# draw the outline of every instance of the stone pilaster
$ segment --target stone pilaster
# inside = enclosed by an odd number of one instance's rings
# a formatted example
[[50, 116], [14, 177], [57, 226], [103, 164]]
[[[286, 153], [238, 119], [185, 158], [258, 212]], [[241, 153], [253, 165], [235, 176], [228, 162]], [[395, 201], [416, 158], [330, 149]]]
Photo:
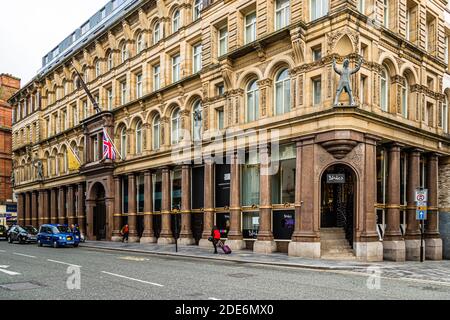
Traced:
[[17, 195], [18, 201], [18, 224], [24, 224], [25, 216], [25, 207], [24, 198], [24, 194], [19, 194]]
[[51, 223], [53, 224], [57, 224], [58, 222], [58, 207], [57, 194], [57, 190], [55, 189], [51, 189], [50, 194], [50, 205]]
[[29, 192], [25, 193], [25, 210], [24, 225], [28, 225], [27, 226], [31, 224], [31, 193], [27, 193]]
[[39, 201], [38, 210], [38, 226], [39, 226], [46, 223], [45, 220], [45, 214], [46, 210], [44, 205], [45, 199], [44, 192], [46, 191], [41, 190], [40, 189], [38, 197], [39, 197], [38, 203]]
[[137, 231], [137, 219], [136, 196], [136, 180], [134, 173], [128, 174], [128, 214], [129, 236], [129, 242], [134, 243], [139, 242], [139, 239]]
[[242, 219], [241, 204], [241, 166], [239, 157], [239, 153], [234, 153], [231, 157], [231, 170], [230, 203], [230, 229], [228, 234], [228, 238], [227, 245], [233, 250], [240, 250], [245, 249], [246, 245], [243, 239], [241, 217]]
[[314, 136], [306, 136], [297, 142], [297, 160], [296, 183], [296, 214], [295, 231], [293, 235], [292, 241], [289, 247], [289, 255], [306, 258], [321, 258], [321, 248], [320, 237], [318, 231], [319, 227], [315, 224], [314, 213], [315, 209], [314, 196], [314, 174], [315, 170], [314, 151]]
[[272, 177], [271, 167], [270, 152], [269, 147], [265, 146], [260, 149], [260, 191], [260, 205], [259, 209], [260, 219], [260, 227], [257, 240], [254, 245], [254, 251], [260, 253], [264, 253], [266, 254], [275, 252], [277, 248], [274, 239], [272, 231], [272, 185], [271, 181]]
[[141, 239], [141, 243], [156, 243], [157, 240], [154, 234], [153, 225], [153, 192], [152, 173], [150, 170], [146, 170], [144, 177], [144, 192], [145, 196], [144, 205], [144, 230], [143, 235]]
[[205, 207], [204, 212], [204, 228], [201, 241], [200, 239], [199, 246], [204, 247], [211, 247], [211, 243], [207, 240], [211, 236], [211, 232], [213, 227], [214, 215], [214, 183], [215, 179], [214, 176], [215, 166], [213, 158], [205, 158], [205, 179], [204, 202]]
[[73, 224], [75, 224], [75, 214], [74, 199], [75, 201], [74, 187], [73, 185], [69, 185], [67, 188], [67, 217], [68, 225], [70, 226]]
[[164, 167], [162, 170], [162, 206], [161, 210], [162, 218], [162, 227], [160, 237], [158, 240], [158, 244], [171, 244], [175, 243], [175, 241], [172, 230], [171, 225], [171, 194], [170, 189], [171, 191], [170, 184], [170, 168]]
[[117, 242], [123, 241], [121, 236], [120, 233], [122, 226], [122, 212], [123, 214], [122, 205], [122, 198], [121, 177], [119, 176], [115, 176], [114, 178], [115, 198], [114, 205], [113, 226], [113, 230], [112, 241]]
[[428, 156], [427, 166], [428, 164], [427, 173], [428, 203], [428, 220], [426, 224], [425, 235], [426, 240], [425, 243], [425, 255], [427, 260], [442, 260], [443, 251], [442, 244], [438, 227], [438, 158], [437, 154], [433, 153]]
[[44, 210], [42, 215], [43, 217], [43, 223], [46, 224], [50, 223], [51, 221], [51, 215], [49, 205], [49, 192], [48, 190], [44, 190], [43, 193], [43, 197], [44, 201], [43, 206], [43, 210]]
[[192, 233], [192, 222], [191, 218], [192, 214], [191, 209], [191, 165], [182, 165], [182, 190], [181, 219], [181, 223], [180, 244], [185, 245], [191, 245], [195, 244], [195, 240]]
[[79, 185], [78, 183], [78, 197], [77, 202], [78, 200], [77, 210], [78, 208], [77, 215], [77, 222], [80, 229], [81, 233], [86, 234], [86, 218], [85, 205], [85, 201], [84, 184], [80, 183]]
[[58, 223], [61, 224], [65, 224], [66, 222], [66, 202], [65, 189], [64, 187], [60, 187], [58, 193]]
[[360, 237], [355, 241], [354, 246], [355, 252], [358, 260], [374, 262], [383, 261], [383, 245], [379, 240], [376, 222], [376, 210], [375, 210], [377, 183], [376, 149], [379, 138], [369, 135], [365, 135], [365, 153], [364, 184], [364, 195], [361, 195], [364, 199], [363, 211], [359, 218], [363, 220], [363, 228]]
[[422, 151], [417, 149], [413, 149], [408, 154], [407, 199], [407, 227], [405, 236], [406, 256], [406, 260], [413, 261], [420, 261], [421, 233], [419, 224], [416, 218], [416, 211], [415, 192], [420, 186], [420, 156]]
[[388, 175], [387, 200], [386, 225], [386, 230], [383, 244], [384, 258], [386, 260], [401, 262], [399, 261], [405, 261], [406, 257], [406, 249], [404, 240], [403, 240], [400, 228], [400, 145], [395, 143], [389, 146]]

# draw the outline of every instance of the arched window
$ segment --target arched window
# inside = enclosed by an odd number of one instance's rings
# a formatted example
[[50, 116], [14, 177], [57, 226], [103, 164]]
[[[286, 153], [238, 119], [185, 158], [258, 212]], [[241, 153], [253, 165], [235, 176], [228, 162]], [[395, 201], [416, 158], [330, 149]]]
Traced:
[[409, 85], [407, 79], [405, 79], [402, 81], [401, 88], [401, 108], [402, 116], [406, 118], [408, 118], [408, 113], [409, 93]]
[[143, 141], [142, 136], [143, 138], [142, 125], [142, 121], [139, 121], [136, 125], [136, 139], [135, 144], [136, 142], [136, 154], [140, 154], [142, 153], [143, 145]]
[[120, 134], [120, 150], [123, 159], [127, 158], [126, 157], [127, 151], [127, 131], [125, 127], [123, 127]]
[[180, 12], [177, 8], [173, 14], [172, 23], [172, 32], [174, 33], [178, 31], [180, 27]]
[[153, 44], [157, 44], [161, 39], [160, 24], [159, 22], [156, 22], [153, 29]]
[[128, 58], [127, 47], [126, 43], [124, 43], [121, 48], [121, 63], [124, 63]]
[[193, 20], [194, 21], [195, 21], [201, 17], [201, 11], [203, 8], [203, 1], [201, 0], [194, 0]]
[[257, 80], [255, 79], [250, 82], [247, 87], [247, 92], [246, 96], [247, 102], [247, 122], [251, 122], [257, 120], [259, 117], [259, 89], [257, 84]]
[[144, 36], [142, 32], [138, 34], [136, 41], [136, 50], [137, 54], [139, 54], [145, 49], [145, 45]]
[[192, 114], [192, 127], [193, 137], [194, 141], [201, 141], [202, 139], [203, 119], [202, 110], [203, 112], [202, 106], [202, 102], [199, 100], [194, 103]]
[[276, 26], [275, 24], [276, 30], [277, 30], [281, 29], [289, 25], [290, 21], [290, 0], [276, 0], [276, 6], [275, 10], [276, 20]]
[[291, 111], [291, 83], [289, 75], [288, 69], [282, 69], [278, 74], [276, 78], [275, 87], [275, 114], [278, 115], [286, 113]]
[[380, 106], [383, 111], [388, 112], [389, 108], [389, 74], [386, 68], [384, 66], [381, 72], [380, 93]]
[[101, 64], [99, 60], [96, 60], [95, 63], [95, 72], [96, 78], [100, 76], [101, 72]]
[[154, 118], [152, 128], [152, 149], [154, 150], [158, 150], [160, 149], [160, 145], [161, 127], [161, 120], [159, 115]]
[[47, 166], [46, 175], [47, 177], [51, 177], [51, 159], [49, 154], [46, 154], [47, 163], [46, 166]]
[[111, 52], [110, 51], [107, 57], [107, 61], [108, 71], [112, 70], [114, 66], [113, 57], [113, 53]]
[[181, 142], [181, 113], [179, 108], [176, 108], [172, 114], [171, 123], [171, 141], [172, 145], [175, 145]]

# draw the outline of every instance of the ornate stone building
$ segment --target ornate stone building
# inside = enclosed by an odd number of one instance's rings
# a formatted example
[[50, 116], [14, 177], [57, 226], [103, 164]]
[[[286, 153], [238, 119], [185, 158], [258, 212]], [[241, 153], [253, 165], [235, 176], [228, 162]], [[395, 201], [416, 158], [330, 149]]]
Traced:
[[[442, 259], [442, 242], [439, 231], [438, 168], [450, 153], [448, 129], [448, 107], [442, 80], [447, 66], [444, 13], [447, 1], [403, 0], [290, 0], [222, 1], [178, 0], [156, 1], [117, 0], [110, 2], [44, 58], [40, 73], [10, 100], [15, 109], [13, 132], [20, 220], [25, 224], [60, 223], [79, 223], [90, 239], [119, 240], [121, 225], [130, 224], [130, 241], [172, 243], [178, 235], [184, 244], [206, 246], [213, 226], [217, 225], [232, 248], [270, 253], [278, 250], [293, 256], [329, 258], [347, 256], [367, 261], [394, 260], [417, 260], [420, 255], [420, 233], [413, 192], [420, 187], [429, 189], [429, 215], [425, 228], [427, 259]], [[345, 57], [350, 59], [352, 69], [362, 57], [362, 69], [350, 79], [357, 105], [349, 106], [347, 94], [342, 95], [338, 106], [333, 105], [339, 78], [333, 70], [333, 58], [341, 66]], [[103, 159], [103, 127], [114, 140], [121, 157], [114, 162]], [[81, 72], [91, 92], [102, 108], [102, 113], [95, 113], [85, 91], [77, 89], [75, 67]], [[68, 151], [71, 147], [84, 162], [79, 170], [69, 170]], [[44, 178], [39, 180], [34, 164], [40, 160], [44, 165]], [[441, 189], [441, 197], [448, 196], [448, 189]]]

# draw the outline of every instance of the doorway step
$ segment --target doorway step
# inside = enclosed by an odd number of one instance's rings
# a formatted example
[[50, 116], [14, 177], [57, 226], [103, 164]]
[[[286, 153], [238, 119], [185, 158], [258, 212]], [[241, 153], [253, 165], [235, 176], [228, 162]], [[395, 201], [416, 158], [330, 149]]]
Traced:
[[356, 257], [346, 237], [345, 230], [342, 228], [321, 228], [321, 258], [327, 260], [356, 260]]

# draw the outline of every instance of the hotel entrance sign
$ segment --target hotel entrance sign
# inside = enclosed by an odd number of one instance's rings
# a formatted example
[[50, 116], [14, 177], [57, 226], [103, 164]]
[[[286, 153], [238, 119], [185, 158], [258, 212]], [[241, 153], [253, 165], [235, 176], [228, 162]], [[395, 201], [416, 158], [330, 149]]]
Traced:
[[327, 177], [327, 183], [330, 184], [345, 184], [346, 182], [346, 178], [345, 174], [328, 174]]

